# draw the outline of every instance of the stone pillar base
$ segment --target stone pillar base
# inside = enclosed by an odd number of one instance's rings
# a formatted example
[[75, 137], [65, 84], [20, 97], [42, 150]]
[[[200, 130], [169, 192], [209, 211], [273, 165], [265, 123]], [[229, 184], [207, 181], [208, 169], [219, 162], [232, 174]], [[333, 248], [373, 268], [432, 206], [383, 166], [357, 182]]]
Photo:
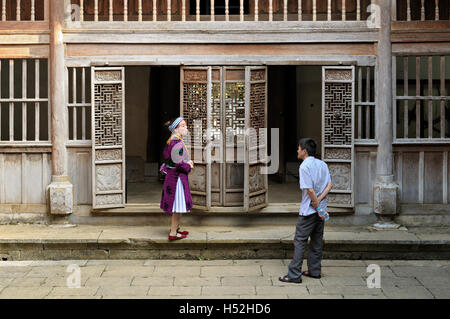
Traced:
[[389, 175], [387, 176], [377, 176], [374, 187], [373, 194], [373, 204], [374, 212], [380, 220], [386, 220], [386, 218], [393, 217], [398, 213], [399, 207], [399, 197], [400, 193], [399, 186], [394, 180], [394, 175]]
[[73, 211], [73, 186], [70, 182], [68, 176], [52, 176], [52, 180], [51, 184], [47, 187], [48, 191], [49, 198], [50, 214], [55, 215], [70, 215]]

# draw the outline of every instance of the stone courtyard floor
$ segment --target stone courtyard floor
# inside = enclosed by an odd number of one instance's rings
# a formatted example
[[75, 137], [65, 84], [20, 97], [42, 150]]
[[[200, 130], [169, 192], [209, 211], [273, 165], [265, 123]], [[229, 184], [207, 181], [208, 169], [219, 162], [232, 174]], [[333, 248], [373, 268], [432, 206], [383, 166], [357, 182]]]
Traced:
[[[349, 298], [410, 299], [415, 298], [436, 299], [450, 299], [450, 260], [322, 260], [322, 279], [303, 278], [303, 284], [287, 284], [279, 281], [278, 277], [287, 273], [287, 266], [291, 260], [282, 259], [246, 260], [122, 260], [0, 261], [0, 299], [29, 298], [37, 299], [60, 298], [92, 298], [96, 299], [129, 298], [138, 299], [142, 298], [217, 299], [237, 298], [246, 299], [316, 299], [329, 298], [338, 299]], [[381, 269], [380, 284], [381, 288], [367, 288], [367, 278], [373, 274], [367, 270], [367, 265], [377, 264]], [[79, 283], [79, 288], [68, 288], [68, 281], [70, 285]]]

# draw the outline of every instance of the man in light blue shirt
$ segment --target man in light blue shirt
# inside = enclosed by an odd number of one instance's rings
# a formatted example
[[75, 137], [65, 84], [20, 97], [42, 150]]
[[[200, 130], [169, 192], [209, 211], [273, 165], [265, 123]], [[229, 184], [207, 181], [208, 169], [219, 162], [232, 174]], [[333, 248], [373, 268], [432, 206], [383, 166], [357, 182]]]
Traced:
[[[317, 143], [312, 139], [307, 138], [299, 140], [298, 151], [297, 149], [298, 158], [304, 160], [299, 169], [300, 188], [302, 191], [302, 199], [294, 242], [295, 249], [293, 258], [289, 266], [287, 275], [278, 279], [283, 282], [302, 283], [301, 275], [303, 275], [314, 278], [321, 278], [321, 267], [323, 240], [324, 224], [324, 218], [317, 213], [319, 207], [327, 211], [326, 196], [332, 187], [330, 174], [326, 163], [318, 159], [314, 158], [317, 148]], [[304, 253], [309, 236], [311, 239], [308, 254], [308, 270], [303, 272], [301, 270]]]
[[[317, 212], [316, 208], [312, 204], [311, 196], [309, 196], [308, 190], [314, 190], [314, 194], [322, 194], [329, 183], [331, 183], [331, 179], [327, 164], [324, 162], [311, 156], [307, 156], [299, 167], [299, 182], [302, 193], [302, 200], [299, 211], [301, 216], [308, 216]], [[323, 200], [319, 202], [319, 206], [325, 211], [327, 211], [327, 202], [325, 197]]]

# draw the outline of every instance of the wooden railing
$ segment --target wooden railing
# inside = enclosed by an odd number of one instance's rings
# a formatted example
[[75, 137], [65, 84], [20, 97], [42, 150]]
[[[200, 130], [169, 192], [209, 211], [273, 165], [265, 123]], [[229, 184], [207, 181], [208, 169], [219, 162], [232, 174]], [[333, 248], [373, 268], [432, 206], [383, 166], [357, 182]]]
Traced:
[[117, 21], [251, 21], [364, 21], [371, 15], [370, 6], [376, 0], [238, 0], [71, 0], [72, 20], [87, 21], [106, 21], [110, 22]]
[[393, 20], [400, 21], [428, 21], [432, 20], [436, 21], [443, 20], [450, 20], [450, 0], [392, 0], [394, 8], [393, 13]]
[[43, 21], [48, 20], [48, 0], [0, 0], [1, 6], [1, 22], [14, 21]]

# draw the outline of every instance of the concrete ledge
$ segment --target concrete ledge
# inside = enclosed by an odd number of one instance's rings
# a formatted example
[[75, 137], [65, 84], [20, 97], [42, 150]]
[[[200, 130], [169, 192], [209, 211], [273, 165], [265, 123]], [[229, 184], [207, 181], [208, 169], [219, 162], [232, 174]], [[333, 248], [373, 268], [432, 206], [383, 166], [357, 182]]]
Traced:
[[[8, 225], [0, 227], [0, 258], [7, 260], [25, 260], [48, 259], [52, 260], [107, 259], [198, 259], [202, 258], [215, 259], [291, 258], [293, 253], [293, 241], [295, 226], [212, 227], [189, 227], [190, 235], [184, 240], [169, 242], [167, 238], [168, 231], [167, 227], [146, 226], [93, 226], [81, 225], [70, 228], [41, 225]], [[342, 227], [326, 225], [324, 237], [324, 258], [339, 259], [450, 259], [450, 227], [433, 228], [415, 228], [408, 230], [391, 230], [375, 231], [365, 227]]]

